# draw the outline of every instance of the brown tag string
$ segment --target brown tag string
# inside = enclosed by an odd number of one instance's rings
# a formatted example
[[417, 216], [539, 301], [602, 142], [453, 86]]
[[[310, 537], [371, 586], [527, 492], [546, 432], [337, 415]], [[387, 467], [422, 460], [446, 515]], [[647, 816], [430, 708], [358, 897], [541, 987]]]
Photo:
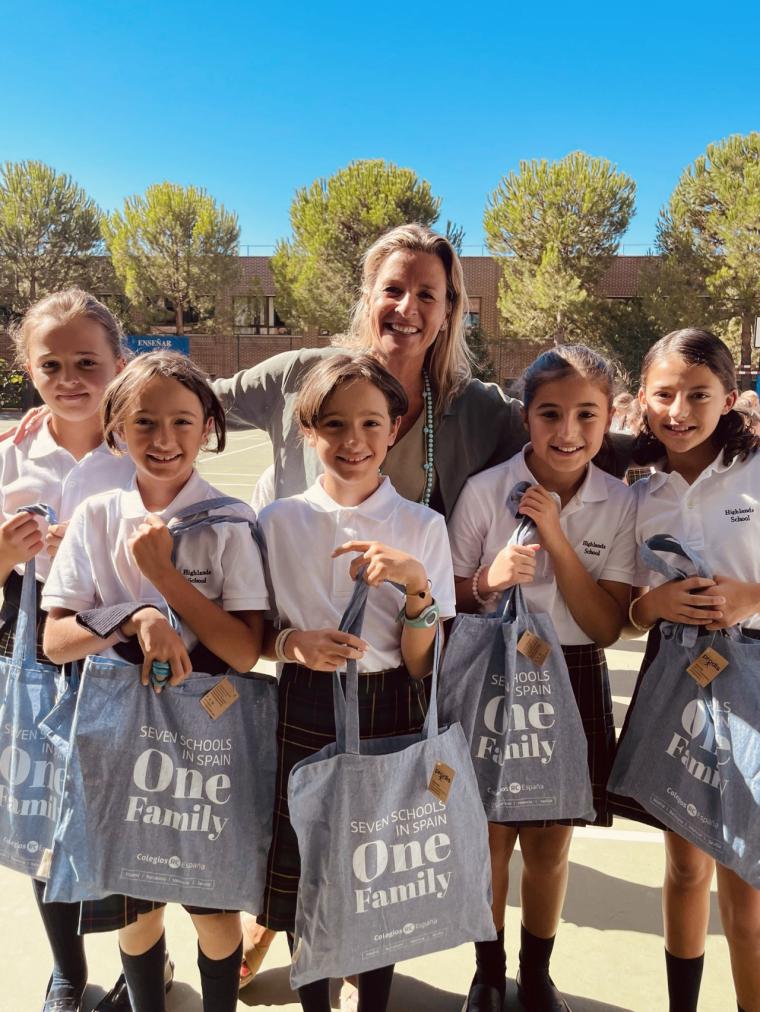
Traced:
[[448, 800], [449, 794], [455, 774], [454, 770], [444, 762], [438, 761], [435, 765], [428, 786], [428, 790], [437, 798], [444, 803]]
[[239, 699], [239, 694], [228, 676], [224, 676], [211, 690], [204, 694], [200, 701], [201, 705], [213, 720], [217, 719], [235, 702]]
[[519, 639], [517, 645], [517, 650], [538, 666], [542, 666], [550, 652], [551, 648], [549, 644], [536, 634], [528, 630], [526, 630]]
[[703, 688], [710, 684], [728, 665], [728, 661], [716, 650], [711, 646], [705, 649], [686, 669], [689, 675]]

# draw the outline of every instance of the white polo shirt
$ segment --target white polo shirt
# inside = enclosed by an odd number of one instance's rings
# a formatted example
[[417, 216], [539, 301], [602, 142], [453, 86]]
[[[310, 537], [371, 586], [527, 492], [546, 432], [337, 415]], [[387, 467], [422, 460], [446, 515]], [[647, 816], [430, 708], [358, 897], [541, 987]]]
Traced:
[[[647, 478], [636, 482], [632, 489], [636, 502], [636, 541], [638, 546], [655, 534], [669, 534], [701, 555], [712, 572], [747, 582], [760, 583], [760, 452], [742, 462], [737, 458], [728, 466], [722, 463], [722, 451], [690, 486], [679, 473], [659, 470]], [[636, 580], [638, 586], [657, 586], [666, 581], [664, 577], [647, 569], [639, 562]], [[743, 626], [760, 629], [760, 613], [741, 622]], [[667, 555], [667, 560], [692, 572], [690, 564]]]
[[[630, 584], [635, 573], [634, 506], [632, 491], [619, 480], [589, 463], [586, 476], [577, 492], [560, 512], [560, 526], [584, 566], [596, 581], [605, 580]], [[456, 577], [471, 577], [480, 565], [491, 563], [513, 534], [518, 524], [507, 506], [508, 497], [516, 483], [524, 481], [538, 483], [525, 461], [528, 446], [509, 460], [470, 478], [465, 485], [449, 523], [454, 569]], [[560, 643], [564, 645], [587, 644], [591, 640], [577, 624], [557, 586], [549, 553], [542, 549], [537, 554], [536, 576], [532, 583], [522, 585], [526, 600], [531, 612], [546, 613], [552, 618]], [[537, 533], [533, 543], [542, 543]]]
[[[5, 519], [10, 519], [19, 507], [44, 502], [53, 507], [60, 522], [68, 521], [76, 508], [87, 496], [127, 486], [134, 475], [134, 466], [129, 456], [115, 456], [103, 442], [78, 461], [52, 437], [47, 418], [37, 431], [29, 435], [16, 447], [10, 439], [0, 445], [0, 511]], [[50, 570], [51, 560], [45, 547], [35, 558], [36, 578], [44, 582]], [[47, 523], [40, 517], [38, 522], [42, 531], [47, 529]], [[24, 563], [15, 567], [20, 574], [24, 571]]]
[[[47, 610], [56, 606], [76, 612], [132, 601], [151, 603], [166, 612], [166, 606], [159, 592], [142, 574], [133, 559], [128, 542], [148, 514], [134, 480], [128, 489], [113, 491], [89, 498], [75, 511], [44, 588], [41, 606]], [[175, 567], [207, 597], [227, 611], [268, 610], [269, 603], [260, 553], [247, 524], [231, 523], [190, 532], [180, 538]], [[181, 509], [223, 495], [195, 472], [170, 505], [155, 514], [168, 523]], [[254, 521], [256, 516], [246, 503], [237, 503], [211, 512], [220, 515], [236, 514]], [[197, 644], [197, 637], [188, 629], [183, 628], [183, 639], [189, 651]], [[104, 656], [116, 656], [113, 651], [104, 651]]]
[[[324, 491], [320, 478], [305, 493], [271, 503], [258, 517], [266, 541], [269, 569], [278, 614], [283, 623], [299, 629], [337, 628], [354, 588], [348, 571], [353, 554], [331, 558], [332, 550], [350, 540], [376, 540], [418, 558], [425, 568], [443, 619], [456, 614], [451, 557], [444, 517], [429, 508], [402, 498], [395, 490], [389, 478], [385, 477], [376, 491], [360, 505], [351, 508], [338, 504]], [[370, 645], [359, 665], [359, 671], [372, 672], [395, 668], [402, 664], [400, 646], [401, 626], [396, 619], [406, 597], [389, 583], [370, 589], [361, 636]]]

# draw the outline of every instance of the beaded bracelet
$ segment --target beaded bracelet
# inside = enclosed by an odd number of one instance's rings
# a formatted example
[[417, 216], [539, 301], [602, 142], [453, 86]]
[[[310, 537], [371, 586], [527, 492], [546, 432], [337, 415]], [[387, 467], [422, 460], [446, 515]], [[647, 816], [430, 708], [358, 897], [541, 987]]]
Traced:
[[486, 607], [498, 597], [498, 592], [489, 593], [484, 599], [479, 592], [478, 586], [480, 576], [484, 569], [488, 568], [488, 564], [481, 564], [474, 573], [472, 583], [472, 595], [476, 603], [482, 607]]
[[284, 650], [286, 642], [291, 633], [297, 630], [293, 627], [287, 627], [280, 631], [276, 637], [274, 650], [276, 661], [283, 663], [290, 663], [290, 659], [286, 657]]

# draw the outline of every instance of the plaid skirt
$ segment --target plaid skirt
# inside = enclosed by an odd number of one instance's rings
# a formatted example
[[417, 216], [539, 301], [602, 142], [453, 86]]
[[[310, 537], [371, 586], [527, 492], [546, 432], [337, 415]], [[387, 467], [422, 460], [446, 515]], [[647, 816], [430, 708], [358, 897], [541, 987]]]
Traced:
[[612, 813], [606, 788], [615, 752], [615, 736], [614, 717], [608, 671], [604, 651], [594, 644], [561, 646], [578, 708], [580, 713], [588, 745], [587, 759], [593, 795], [593, 803], [596, 814], [593, 822], [581, 819], [557, 820], [511, 821], [503, 824], [515, 828], [545, 828], [556, 825], [577, 826], [591, 825], [605, 827], [612, 826]]
[[[165, 906], [166, 902], [145, 900], [114, 894], [101, 899], [81, 902], [78, 931], [79, 935], [117, 930], [135, 922], [140, 914], [148, 913]], [[191, 914], [200, 915], [236, 912], [211, 908], [183, 905], [185, 910]]]
[[[289, 774], [295, 764], [335, 740], [335, 728], [331, 674], [312, 670], [296, 664], [286, 664], [279, 685], [279, 718], [277, 735], [278, 761], [272, 843], [269, 856], [263, 907], [257, 918], [259, 924], [276, 931], [294, 931], [300, 864], [297, 838], [290, 821], [287, 792]], [[363, 738], [389, 737], [418, 731], [422, 726], [427, 706], [427, 681], [412, 680], [404, 667], [396, 669], [359, 675], [359, 700], [360, 732]]]

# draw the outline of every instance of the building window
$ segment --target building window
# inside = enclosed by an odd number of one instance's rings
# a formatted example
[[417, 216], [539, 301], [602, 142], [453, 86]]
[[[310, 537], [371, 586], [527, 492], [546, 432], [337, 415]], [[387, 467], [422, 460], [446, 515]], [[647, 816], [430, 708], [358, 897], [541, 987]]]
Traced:
[[241, 335], [261, 335], [286, 334], [290, 332], [283, 320], [277, 314], [274, 303], [274, 296], [233, 296], [233, 312], [235, 333]]
[[469, 297], [469, 311], [465, 317], [465, 329], [468, 330], [480, 327], [480, 315], [481, 301], [480, 297]]

